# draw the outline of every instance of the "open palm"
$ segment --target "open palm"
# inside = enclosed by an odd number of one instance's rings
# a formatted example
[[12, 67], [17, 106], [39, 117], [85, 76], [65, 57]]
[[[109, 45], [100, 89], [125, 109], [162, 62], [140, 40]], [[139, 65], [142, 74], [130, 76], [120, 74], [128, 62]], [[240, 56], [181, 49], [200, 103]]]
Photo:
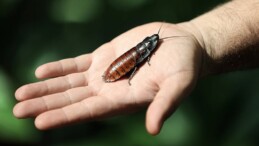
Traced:
[[36, 76], [41, 79], [48, 78], [52, 78], [42, 81], [22, 86], [16, 92], [16, 97], [19, 102], [14, 108], [14, 115], [19, 118], [36, 117], [35, 122], [36, 127], [40, 129], [47, 129], [80, 121], [85, 121], [108, 117], [113, 115], [135, 111], [141, 107], [149, 105], [146, 124], [149, 133], [154, 134], [158, 133], [165, 119], [178, 105], [181, 99], [189, 94], [198, 77], [201, 61], [201, 50], [195, 38], [192, 34], [187, 31], [183, 28], [172, 24], [164, 24], [161, 30], [160, 37], [175, 36], [186, 36], [186, 37], [166, 39], [158, 47], [154, 55], [151, 56], [150, 66], [146, 63], [139, 67], [138, 71], [131, 81], [131, 86], [129, 86], [127, 76], [115, 82], [109, 83], [105, 83], [102, 79], [103, 73], [114, 60], [129, 49], [133, 47], [147, 36], [156, 33], [162, 23], [152, 23], [137, 27], [117, 37], [110, 42], [103, 45], [90, 54], [83, 55], [78, 57], [45, 64], [39, 67], [36, 71]]

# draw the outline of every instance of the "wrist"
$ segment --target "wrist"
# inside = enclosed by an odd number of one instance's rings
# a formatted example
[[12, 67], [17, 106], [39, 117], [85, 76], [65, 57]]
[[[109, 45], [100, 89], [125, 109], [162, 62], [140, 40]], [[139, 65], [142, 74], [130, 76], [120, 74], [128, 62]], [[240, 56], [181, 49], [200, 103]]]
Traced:
[[255, 0], [237, 0], [235, 1], [231, 1], [213, 10], [190, 21], [189, 23], [196, 31], [196, 36], [204, 43], [200, 43], [204, 51], [203, 58], [203, 74], [205, 75], [221, 73], [249, 68], [258, 67], [258, 54], [259, 42], [259, 38], [256, 36], [259, 32], [258, 26], [259, 22], [259, 18], [257, 14], [259, 6]]
[[196, 42], [197, 45], [196, 45], [200, 51], [201, 60], [199, 72], [199, 77], [201, 78], [207, 76], [209, 74], [207, 68], [208, 70], [208, 65], [209, 55], [208, 53], [210, 48], [205, 46], [207, 45], [205, 43], [204, 37], [198, 26], [196, 26], [196, 24], [191, 21], [187, 21], [187, 22], [176, 24], [184, 30], [191, 34], [191, 35]]

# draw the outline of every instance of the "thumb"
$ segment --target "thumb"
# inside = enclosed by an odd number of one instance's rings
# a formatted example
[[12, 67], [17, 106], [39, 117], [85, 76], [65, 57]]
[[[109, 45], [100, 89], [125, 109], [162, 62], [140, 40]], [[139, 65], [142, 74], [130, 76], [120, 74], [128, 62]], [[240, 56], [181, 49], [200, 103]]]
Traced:
[[190, 85], [190, 81], [189, 83], [185, 83], [175, 79], [166, 79], [162, 84], [159, 91], [155, 97], [153, 102], [152, 102], [148, 108], [146, 116], [146, 127], [148, 132], [153, 135], [157, 135], [159, 133], [162, 126], [167, 117], [171, 115], [175, 110], [177, 108], [182, 97], [186, 96], [189, 92], [191, 90], [187, 87]]

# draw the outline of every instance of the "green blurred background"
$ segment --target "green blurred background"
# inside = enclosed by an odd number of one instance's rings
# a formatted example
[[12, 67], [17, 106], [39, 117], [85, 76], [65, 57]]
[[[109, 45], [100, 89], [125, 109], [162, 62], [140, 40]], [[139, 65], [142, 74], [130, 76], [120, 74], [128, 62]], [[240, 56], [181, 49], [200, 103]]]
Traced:
[[34, 71], [37, 66], [47, 62], [92, 52], [94, 49], [118, 35], [131, 28], [142, 24], [154, 21], [165, 21], [175, 23], [189, 20], [203, 13], [224, 2], [223, 0], [108, 0], [0, 0], [0, 47], [1, 51], [0, 56], [0, 146], [9, 144], [16, 145], [81, 145], [94, 146], [105, 145], [109, 146], [120, 145], [147, 145], [151, 146], [160, 145], [191, 146], [195, 145], [204, 146], [259, 146], [259, 94], [258, 85], [259, 81], [258, 70], [231, 73], [207, 78], [200, 81], [192, 94], [187, 98], [176, 112], [168, 119], [163, 128], [161, 134], [155, 137], [148, 135], [145, 129], [145, 110], [133, 114], [116, 117], [102, 121], [89, 122], [47, 131], [39, 131], [34, 128], [33, 119], [18, 120], [12, 116], [12, 109], [16, 101], [14, 97], [14, 90], [23, 84], [37, 81], [34, 75]]

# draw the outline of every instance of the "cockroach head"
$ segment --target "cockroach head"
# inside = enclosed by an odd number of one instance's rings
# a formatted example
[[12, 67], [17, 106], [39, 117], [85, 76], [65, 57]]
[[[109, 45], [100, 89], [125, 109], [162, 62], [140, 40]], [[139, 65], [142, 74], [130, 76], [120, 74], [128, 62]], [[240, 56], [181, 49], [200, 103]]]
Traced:
[[157, 34], [153, 34], [150, 38], [151, 41], [155, 42], [159, 40], [159, 35]]
[[152, 51], [155, 49], [158, 44], [159, 39], [159, 35], [157, 34], [152, 34], [154, 35], [150, 36], [149, 40], [150, 44], [149, 50]]

